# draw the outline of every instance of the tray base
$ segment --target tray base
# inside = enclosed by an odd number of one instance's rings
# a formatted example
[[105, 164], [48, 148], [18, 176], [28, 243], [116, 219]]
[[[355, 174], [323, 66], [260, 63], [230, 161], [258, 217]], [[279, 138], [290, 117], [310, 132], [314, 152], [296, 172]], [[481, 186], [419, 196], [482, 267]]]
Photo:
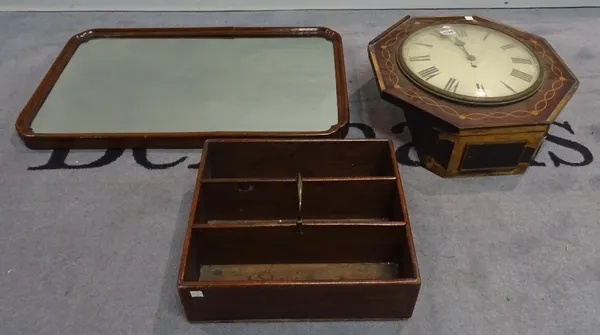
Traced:
[[397, 278], [399, 271], [399, 265], [392, 263], [316, 263], [312, 264], [258, 264], [224, 265], [205, 265], [200, 268], [200, 276], [199, 281], [252, 281], [275, 280], [304, 281], [309, 280], [357, 280], [380, 279], [392, 279]]

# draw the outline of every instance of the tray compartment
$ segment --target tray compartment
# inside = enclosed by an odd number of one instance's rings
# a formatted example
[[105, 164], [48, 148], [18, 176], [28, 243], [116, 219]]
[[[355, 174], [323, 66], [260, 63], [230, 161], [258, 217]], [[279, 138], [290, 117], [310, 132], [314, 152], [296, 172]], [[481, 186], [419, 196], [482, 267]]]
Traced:
[[[195, 223], [243, 222], [250, 223], [288, 222], [297, 220], [298, 206], [297, 184], [295, 180], [280, 181], [256, 180], [251, 181], [217, 182], [203, 182], [200, 191]], [[302, 217], [305, 222], [334, 220], [373, 221], [403, 221], [402, 207], [397, 190], [396, 179], [354, 180], [350, 179], [330, 180], [316, 180], [308, 179], [303, 181], [303, 194]]]
[[348, 318], [405, 318], [411, 315], [420, 286], [420, 281], [407, 225], [375, 223], [368, 225], [317, 224], [304, 226], [301, 234], [292, 226], [233, 227], [211, 226], [201, 226], [193, 229], [189, 253], [185, 263], [185, 277], [189, 282], [179, 287], [183, 303], [188, 306], [188, 320], [193, 321], [210, 321], [307, 318], [311, 319]]
[[295, 178], [299, 172], [304, 178], [335, 177], [366, 177], [387, 176], [394, 177], [396, 161], [390, 153], [390, 147], [387, 141], [366, 141], [356, 140], [334, 141], [272, 141], [266, 140], [245, 142], [241, 151], [238, 142], [226, 141], [212, 141], [210, 152], [205, 156], [206, 162], [203, 172], [203, 178]]
[[[410, 247], [405, 225], [374, 223], [369, 225], [325, 224], [310, 224], [303, 226], [299, 232], [294, 225], [279, 225], [251, 227], [194, 227], [192, 234], [192, 244], [197, 246], [195, 250], [191, 251], [186, 263], [192, 267], [185, 267], [192, 273], [186, 273], [186, 278], [199, 280], [201, 266], [235, 265], [239, 269], [251, 264], [250, 269], [257, 265], [306, 264], [339, 264], [343, 267], [347, 264], [394, 264], [399, 278], [415, 278], [416, 272], [410, 259]], [[379, 279], [376, 275], [367, 279]]]

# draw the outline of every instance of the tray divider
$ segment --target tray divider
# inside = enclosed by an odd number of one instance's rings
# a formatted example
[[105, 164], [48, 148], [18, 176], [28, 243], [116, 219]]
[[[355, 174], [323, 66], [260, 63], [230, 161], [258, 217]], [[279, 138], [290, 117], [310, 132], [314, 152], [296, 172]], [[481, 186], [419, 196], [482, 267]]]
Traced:
[[200, 195], [195, 224], [224, 224], [263, 225], [276, 224], [280, 225], [294, 222], [300, 225], [304, 222], [309, 224], [333, 222], [337, 221], [355, 224], [361, 224], [379, 221], [391, 222], [405, 220], [401, 208], [402, 204], [398, 202], [399, 196], [396, 190], [397, 177], [331, 177], [319, 178], [302, 178], [302, 199], [300, 215], [297, 214], [299, 205], [297, 187], [298, 179], [264, 178], [243, 179], [239, 178], [216, 179], [200, 180]]
[[[394, 176], [360, 176], [352, 177], [354, 176], [344, 177], [307, 177], [303, 176], [302, 180], [306, 182], [326, 182], [363, 181], [394, 181], [398, 178]], [[296, 178], [205, 178], [200, 182], [205, 183], [235, 183], [264, 182], [283, 183], [296, 182]]]
[[[291, 219], [284, 222], [279, 222], [276, 220], [257, 220], [239, 221], [235, 220], [212, 223], [192, 224], [192, 230], [211, 229], [225, 229], [234, 228], [247, 229], [269, 227], [288, 227], [291, 229], [296, 226], [296, 221]], [[309, 219], [304, 221], [303, 225], [311, 227], [340, 226], [371, 226], [375, 228], [379, 227], [400, 226], [405, 226], [408, 224], [404, 221], [393, 221], [361, 219], [347, 220], [311, 220]], [[249, 221], [255, 222], [257, 223], [248, 223]]]

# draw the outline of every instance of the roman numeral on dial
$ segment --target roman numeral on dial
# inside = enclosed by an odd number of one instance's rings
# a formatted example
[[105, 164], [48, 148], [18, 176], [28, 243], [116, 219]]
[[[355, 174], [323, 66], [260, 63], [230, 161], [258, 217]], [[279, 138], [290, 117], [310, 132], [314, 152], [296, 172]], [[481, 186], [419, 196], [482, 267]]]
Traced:
[[517, 78], [530, 83], [533, 79], [533, 76], [531, 75], [516, 69], [513, 69], [510, 75]]
[[450, 78], [446, 84], [444, 88], [445, 90], [454, 92], [455, 93], [456, 93], [458, 86], [460, 82], [456, 79], [454, 78]]
[[424, 46], [429, 48], [433, 48], [434, 46], [429, 44], [421, 43], [417, 42], [413, 44]]
[[478, 93], [478, 95], [485, 96], [486, 94], [484, 86], [481, 84], [477, 83], [476, 85]]
[[417, 73], [427, 81], [438, 75], [441, 72], [434, 66], [432, 66]]
[[457, 29], [455, 30], [458, 36], [461, 37], [467, 37], [467, 33], [466, 30], [462, 29]]
[[509, 44], [501, 46], [501, 48], [502, 50], [506, 50], [516, 47], [514, 44]]
[[518, 64], [529, 64], [529, 65], [533, 64], [532, 60], [530, 59], [515, 57], [511, 57], [513, 63]]
[[410, 57], [410, 61], [430, 61], [431, 59], [429, 55], [424, 55], [422, 56], [418, 56]]

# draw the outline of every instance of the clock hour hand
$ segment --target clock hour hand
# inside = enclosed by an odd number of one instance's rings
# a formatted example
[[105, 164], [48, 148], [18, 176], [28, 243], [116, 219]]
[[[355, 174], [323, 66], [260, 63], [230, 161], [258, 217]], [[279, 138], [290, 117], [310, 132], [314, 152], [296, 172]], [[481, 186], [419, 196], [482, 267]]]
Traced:
[[[472, 62], [476, 60], [476, 59], [473, 55], [469, 54], [465, 47], [464, 47], [466, 43], [463, 41], [455, 37], [454, 44], [457, 46], [467, 55], [467, 60], [471, 61]], [[452, 41], [449, 35], [444, 34], [440, 31], [435, 30], [437, 31], [434, 31], [433, 35], [439, 37], [439, 38]], [[474, 66], [475, 67], [473, 63], [472, 66]]]
[[454, 44], [463, 50], [463, 51], [467, 56], [467, 60], [471, 61], [475, 61], [476, 60], [475, 56], [472, 55], [466, 50], [465, 45], [466, 43], [463, 41], [457, 38], [455, 38]]

